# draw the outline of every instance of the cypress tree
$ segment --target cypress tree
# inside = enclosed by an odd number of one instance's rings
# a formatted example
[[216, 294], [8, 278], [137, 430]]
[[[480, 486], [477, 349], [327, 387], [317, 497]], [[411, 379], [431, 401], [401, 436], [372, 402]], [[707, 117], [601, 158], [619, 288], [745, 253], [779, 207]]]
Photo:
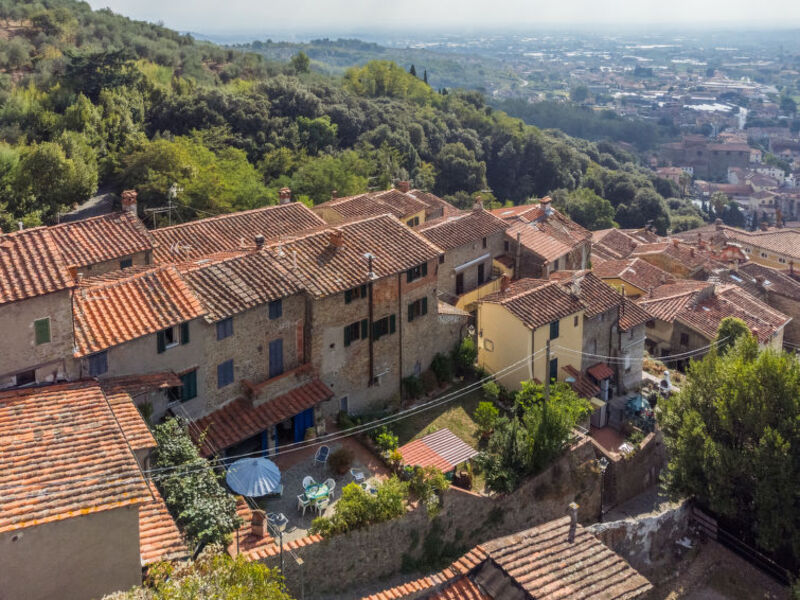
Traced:
[[423, 75], [423, 79], [424, 83], [428, 83], [427, 71], [425, 68]]
[[414, 64], [411, 64], [409, 71], [409, 73], [415, 77], [417, 77], [417, 73]]

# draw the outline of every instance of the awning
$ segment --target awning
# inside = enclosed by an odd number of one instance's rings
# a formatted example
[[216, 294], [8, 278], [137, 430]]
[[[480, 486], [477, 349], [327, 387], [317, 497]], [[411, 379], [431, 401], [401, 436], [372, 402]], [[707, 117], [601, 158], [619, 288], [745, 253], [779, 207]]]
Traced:
[[240, 398], [233, 401], [214, 412], [196, 421], [191, 429], [199, 433], [208, 430], [201, 452], [204, 456], [209, 456], [262, 432], [271, 426], [279, 423], [333, 397], [333, 392], [317, 378], [282, 395], [255, 406], [248, 400]]
[[472, 266], [486, 261], [490, 259], [492, 254], [486, 252], [486, 254], [455, 267], [454, 270], [457, 274], [458, 273]]
[[569, 382], [574, 391], [580, 396], [588, 399], [599, 393], [600, 388], [595, 384], [583, 373], [582, 373], [570, 365], [567, 365], [561, 368], [573, 380]]
[[592, 376], [595, 380], [600, 381], [614, 376], [614, 371], [606, 363], [600, 362], [587, 369], [587, 373]]
[[398, 449], [403, 458], [403, 463], [407, 465], [424, 467], [433, 466], [444, 472], [452, 471], [457, 465], [467, 461], [477, 455], [478, 451], [453, 434], [449, 429], [445, 428], [408, 443]]

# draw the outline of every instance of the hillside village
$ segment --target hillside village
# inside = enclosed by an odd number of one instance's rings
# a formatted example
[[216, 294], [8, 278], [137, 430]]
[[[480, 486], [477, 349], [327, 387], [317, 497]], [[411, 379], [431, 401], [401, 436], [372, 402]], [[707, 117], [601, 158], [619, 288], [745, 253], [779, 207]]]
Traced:
[[[659, 387], [670, 390], [685, 363], [712, 348], [721, 322], [728, 317], [741, 318], [763, 347], [800, 349], [800, 230], [782, 227], [748, 231], [719, 223], [665, 238], [648, 229], [588, 231], [551, 206], [550, 198], [511, 208], [462, 210], [401, 180], [393, 189], [333, 199], [308, 209], [283, 188], [277, 205], [154, 229], [143, 226], [134, 189], [122, 192], [120, 209], [98, 216], [3, 234], [0, 241], [0, 321], [6, 338], [0, 368], [0, 448], [4, 457], [0, 483], [18, 491], [0, 496], [0, 532], [25, 541], [25, 551], [9, 558], [14, 580], [0, 574], [1, 587], [29, 598], [47, 597], [68, 585], [76, 597], [92, 597], [140, 584], [147, 567], [160, 560], [186, 559], [194, 550], [158, 490], [159, 476], [151, 457], [158, 446], [150, 427], [173, 416], [185, 419], [202, 457], [273, 456], [283, 472], [284, 482], [268, 523], [261, 508], [238, 498], [237, 511], [242, 520], [228, 552], [272, 564], [287, 551], [334, 552], [336, 547], [310, 528], [311, 518], [298, 510], [292, 472], [300, 479], [322, 447], [353, 446], [353, 468], [329, 482], [332, 504], [321, 505], [319, 515], [333, 512], [339, 487], [364, 477], [374, 487], [393, 468], [377, 450], [346, 435], [346, 420], [407, 410], [422, 400], [415, 391], [441, 359], [467, 340], [474, 346], [477, 371], [513, 393], [532, 381], [548, 387], [564, 384], [591, 403], [591, 415], [574, 433], [570, 454], [589, 464], [610, 463], [614, 483], [566, 492], [571, 502], [582, 496], [581, 519], [589, 519], [653, 485], [664, 462], [649, 400]], [[497, 571], [517, 577], [503, 566], [526, 544], [548, 544], [548, 527], [623, 565], [605, 597], [640, 597], [651, 584], [577, 523], [578, 514], [543, 524], [564, 514], [566, 500], [534, 517], [524, 514], [506, 524], [533, 527], [528, 542], [502, 537], [473, 551], [471, 567], [460, 563], [422, 588], [375, 597], [419, 597], [418, 591], [481, 586], [506, 599]], [[400, 465], [431, 466], [451, 472], [478, 452], [450, 432], [434, 441], [425, 437], [399, 448]], [[456, 519], [501, 506], [487, 490], [453, 481], [445, 508]], [[29, 576], [69, 557], [74, 569], [38, 580]], [[69, 573], [104, 563], [103, 575], [78, 582]], [[98, 535], [108, 542], [76, 547], [64, 537], [78, 540]], [[625, 480], [633, 464], [647, 476]], [[307, 565], [307, 581], [326, 581]], [[397, 557], [380, 575], [398, 570]], [[476, 544], [497, 536], [476, 533]], [[623, 459], [641, 445], [633, 461]]]

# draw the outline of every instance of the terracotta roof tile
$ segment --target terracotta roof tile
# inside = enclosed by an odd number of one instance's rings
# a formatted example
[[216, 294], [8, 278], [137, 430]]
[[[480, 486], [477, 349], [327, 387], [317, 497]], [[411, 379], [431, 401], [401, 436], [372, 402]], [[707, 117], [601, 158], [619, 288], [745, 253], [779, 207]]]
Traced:
[[188, 557], [190, 553], [185, 541], [168, 510], [164, 501], [154, 484], [149, 482], [149, 487], [154, 499], [142, 504], [139, 508], [139, 539], [141, 563], [143, 567], [162, 560], [169, 560], [182, 559]]
[[150, 430], [128, 392], [118, 389], [114, 391], [106, 391], [106, 396], [113, 412], [122, 429], [126, 439], [133, 450], [140, 450], [154, 448], [158, 445]]
[[157, 262], [171, 263], [194, 259], [221, 251], [235, 250], [245, 247], [253, 247], [255, 235], [262, 235], [268, 240], [295, 233], [311, 228], [325, 226], [324, 221], [308, 208], [301, 203], [290, 203], [282, 205], [270, 206], [257, 209], [216, 216], [170, 227], [152, 230], [152, 234], [158, 245], [154, 254]]
[[[794, 300], [800, 300], [800, 281], [796, 280], [789, 275], [778, 270], [755, 263], [746, 263], [738, 267], [738, 276], [746, 275], [754, 283], [757, 290], [762, 285], [763, 289], [773, 294], [778, 294]], [[756, 278], [763, 278], [763, 283], [759, 284]], [[750, 293], [754, 293], [748, 287], [743, 288]]]
[[0, 304], [16, 301], [71, 288], [75, 283], [49, 229], [44, 227], [0, 235]]
[[473, 448], [456, 436], [448, 428], [444, 428], [401, 446], [398, 450], [403, 457], [403, 461], [405, 465], [425, 467], [432, 466], [444, 472], [448, 472], [454, 469], [458, 465], [469, 460], [479, 453]]
[[423, 236], [442, 249], [449, 250], [457, 248], [505, 230], [509, 227], [509, 224], [498, 218], [491, 213], [482, 209], [478, 209], [467, 213], [429, 221], [416, 228]]
[[128, 447], [101, 388], [96, 382], [76, 382], [0, 393], [0, 531], [12, 530], [151, 500], [151, 496], [134, 457]]
[[153, 238], [138, 217], [127, 211], [123, 211], [58, 225], [50, 228], [51, 233], [67, 264], [80, 267], [103, 262], [153, 249]]
[[238, 496], [236, 506], [237, 515], [242, 519], [243, 523], [237, 532], [234, 533], [232, 542], [229, 548], [229, 553], [234, 555], [242, 554], [251, 560], [256, 560], [269, 556], [273, 556], [279, 553], [280, 549], [277, 543], [269, 534], [259, 537], [252, 533], [252, 511], [244, 497]]
[[75, 345], [75, 356], [81, 357], [199, 317], [203, 315], [202, 307], [180, 276], [176, 268], [171, 266], [163, 266], [139, 271], [127, 269], [111, 276], [85, 280], [73, 298], [73, 314]]
[[206, 312], [206, 320], [213, 322], [275, 300], [293, 295], [302, 291], [300, 281], [276, 259], [266, 252], [255, 252], [213, 263], [198, 265], [194, 263], [188, 269], [185, 264], [180, 266], [186, 282], [200, 300]]
[[441, 216], [449, 216], [461, 213], [461, 211], [453, 205], [432, 193], [421, 190], [415, 189], [408, 192], [412, 195], [426, 204], [427, 208], [426, 213], [431, 214], [437, 214], [441, 212]]
[[389, 190], [372, 192], [329, 200], [315, 206], [315, 209], [324, 209], [333, 210], [346, 220], [370, 217], [386, 214], [391, 214], [396, 217], [401, 218], [429, 209], [429, 204], [410, 193], [405, 193], [395, 189]]
[[615, 228], [602, 230], [592, 232], [592, 248], [593, 256], [597, 254], [608, 257], [610, 259], [620, 259], [629, 257], [634, 250], [640, 245], [639, 241], [627, 233]]
[[602, 279], [620, 279], [646, 292], [650, 289], [675, 280], [674, 276], [654, 265], [637, 257], [622, 259], [608, 260], [595, 265], [592, 270], [595, 275]]
[[466, 577], [461, 577], [440, 591], [428, 597], [428, 600], [492, 600], [491, 597], [482, 592], [475, 583]]
[[573, 379], [570, 384], [576, 394], [584, 398], [591, 398], [598, 394], [600, 390], [599, 386], [592, 382], [590, 378], [570, 365], [562, 366], [562, 369], [569, 377]]
[[614, 376], [614, 372], [605, 362], [600, 362], [587, 369], [587, 373], [592, 376], [595, 380], [600, 381]]
[[695, 270], [705, 266], [721, 267], [723, 265], [714, 260], [710, 253], [683, 243], [679, 243], [677, 239], [668, 241], [645, 244], [641, 244], [634, 250], [633, 255], [647, 260], [648, 257], [655, 255], [662, 255], [670, 258], [676, 263], [687, 267], [691, 270]]
[[516, 240], [519, 233], [521, 244], [528, 250], [548, 261], [553, 261], [574, 249], [583, 243], [591, 239], [591, 233], [555, 209], [550, 209], [550, 213], [545, 215], [543, 211], [536, 215], [527, 214], [512, 222], [510, 227], [506, 231], [506, 236], [512, 240]]
[[585, 304], [576, 296], [567, 291], [560, 281], [555, 281], [532, 279], [521, 279], [514, 282], [504, 291], [494, 293], [482, 298], [480, 302], [496, 303], [505, 307], [528, 327], [534, 329], [547, 324], [553, 321], [584, 310]]
[[243, 398], [236, 399], [217, 410], [196, 421], [193, 430], [207, 433], [201, 451], [203, 455], [208, 456], [216, 453], [238, 442], [253, 436], [282, 421], [333, 397], [333, 392], [318, 379], [314, 379], [309, 382], [301, 385], [286, 393], [271, 399], [257, 406]]

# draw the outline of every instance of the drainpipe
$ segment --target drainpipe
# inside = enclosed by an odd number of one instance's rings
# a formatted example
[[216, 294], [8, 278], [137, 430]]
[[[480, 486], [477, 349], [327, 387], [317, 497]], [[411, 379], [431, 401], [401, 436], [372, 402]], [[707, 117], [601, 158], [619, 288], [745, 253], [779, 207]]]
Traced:
[[516, 239], [516, 247], [514, 267], [514, 279], [519, 279], [520, 277], [519, 268], [520, 270], [521, 241], [521, 232], [518, 232]]
[[373, 257], [370, 253], [368, 256], [369, 270], [368, 297], [368, 326], [369, 334], [368, 339], [369, 361], [369, 381], [368, 386], [372, 386], [374, 383], [374, 363], [373, 330], [374, 313], [373, 296]]
[[397, 289], [398, 293], [397, 308], [398, 345], [399, 351], [399, 369], [398, 367], [399, 377], [398, 384], [399, 388], [399, 392], [402, 396], [403, 364], [403, 327], [402, 294], [402, 280], [401, 273], [398, 273], [397, 279], [398, 281]]

